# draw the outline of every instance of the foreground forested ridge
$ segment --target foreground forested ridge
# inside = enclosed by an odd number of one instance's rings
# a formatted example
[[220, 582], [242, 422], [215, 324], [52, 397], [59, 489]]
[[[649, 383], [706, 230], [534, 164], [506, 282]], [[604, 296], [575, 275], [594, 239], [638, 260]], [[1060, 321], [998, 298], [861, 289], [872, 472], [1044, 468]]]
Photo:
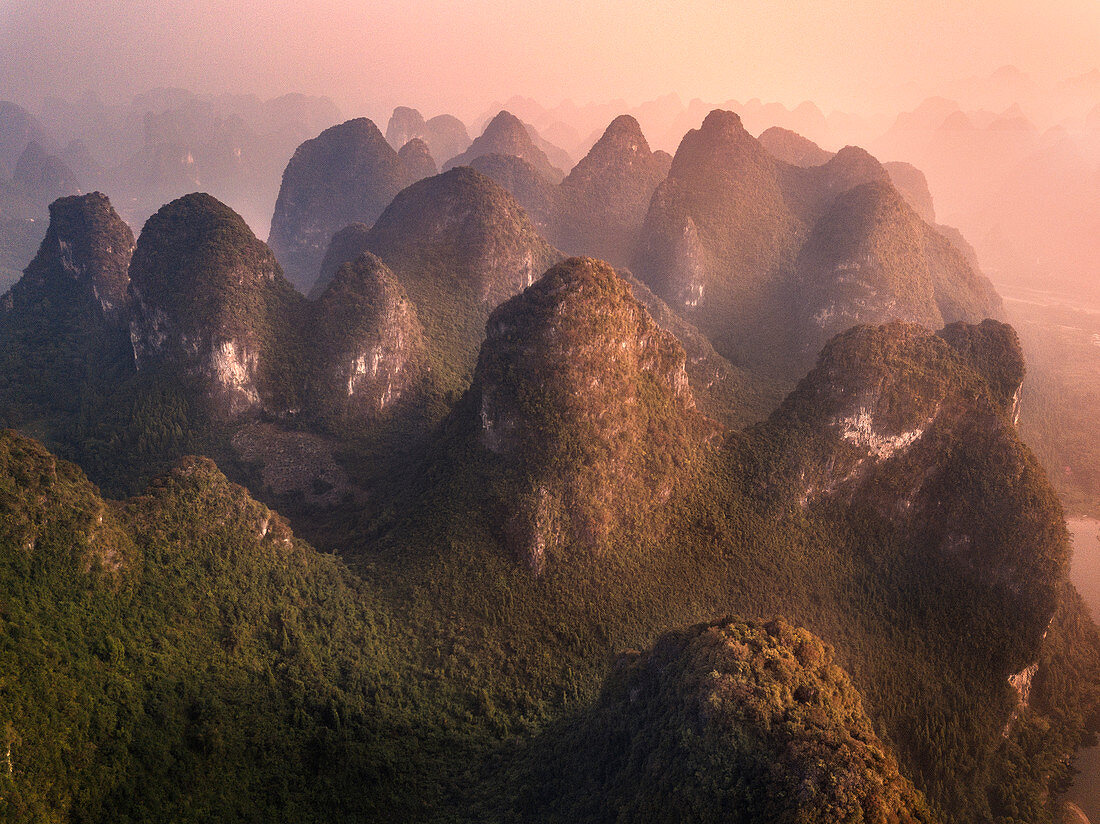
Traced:
[[[190, 195], [163, 208], [143, 230], [127, 272], [124, 325], [86, 287], [116, 264], [107, 199], [87, 196], [68, 205], [101, 216], [85, 230], [62, 220], [3, 309], [2, 421], [41, 438], [126, 502], [107, 501], [81, 472], [15, 432], [3, 435], [3, 729], [12, 754], [2, 802], [13, 820], [587, 820], [711, 820], [739, 812], [745, 820], [1050, 821], [1070, 753], [1100, 704], [1100, 638], [1066, 579], [1068, 543], [1057, 498], [1013, 425], [1024, 364], [1013, 329], [996, 321], [951, 324], [937, 333], [908, 322], [857, 326], [831, 338], [801, 382], [764, 421], [729, 430], [761, 396], [753, 373], [728, 364], [704, 336], [637, 280], [591, 258], [560, 259], [508, 192], [477, 172], [461, 167], [410, 186], [364, 231], [315, 301], [294, 294], [271, 254], [232, 211], [208, 196]], [[339, 557], [317, 552], [207, 459], [181, 456], [205, 453]], [[54, 330], [56, 345], [28, 361], [41, 329]], [[101, 350], [102, 327], [120, 332], [121, 346]], [[110, 380], [85, 366], [91, 358], [116, 371]]]

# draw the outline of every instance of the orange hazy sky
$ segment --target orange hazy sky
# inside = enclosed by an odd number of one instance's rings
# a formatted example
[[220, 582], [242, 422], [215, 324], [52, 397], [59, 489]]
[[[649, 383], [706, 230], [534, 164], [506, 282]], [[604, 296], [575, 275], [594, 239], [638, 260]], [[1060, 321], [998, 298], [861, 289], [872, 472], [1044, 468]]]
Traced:
[[469, 117], [490, 102], [521, 93], [551, 104], [570, 97], [578, 102], [622, 98], [632, 103], [670, 92], [717, 101], [756, 97], [793, 104], [809, 98], [823, 107], [865, 111], [894, 106], [905, 83], [930, 92], [942, 81], [981, 74], [1011, 63], [1042, 81], [1082, 73], [1100, 64], [1100, 2], [1096, 0], [726, 0], [653, 0], [649, 2], [510, 2], [506, 0], [160, 0], [0, 0], [0, 96], [32, 101], [46, 94], [76, 95], [87, 88], [113, 100], [156, 86], [177, 85], [204, 92], [241, 91], [270, 96], [290, 91], [330, 95], [347, 114], [381, 114], [397, 103], [420, 106], [427, 115], [447, 110]]

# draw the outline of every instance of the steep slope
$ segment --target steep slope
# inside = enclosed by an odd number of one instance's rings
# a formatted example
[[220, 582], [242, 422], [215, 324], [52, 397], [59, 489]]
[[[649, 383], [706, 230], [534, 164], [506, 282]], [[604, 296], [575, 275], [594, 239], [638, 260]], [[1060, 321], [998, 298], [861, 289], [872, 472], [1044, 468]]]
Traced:
[[472, 142], [465, 124], [457, 117], [447, 114], [443, 114], [431, 118], [426, 121], [423, 138], [428, 145], [434, 158], [440, 160], [452, 158], [466, 150]]
[[802, 168], [824, 165], [834, 154], [822, 148], [809, 139], [790, 130], [774, 125], [761, 133], [758, 139], [763, 147], [775, 158]]
[[482, 134], [462, 153], [445, 162], [443, 166], [444, 171], [468, 164], [476, 157], [491, 154], [511, 155], [525, 160], [552, 183], [557, 184], [563, 179], [564, 173], [552, 164], [543, 151], [537, 147], [520, 120], [506, 111], [500, 111], [486, 126]]
[[14, 146], [27, 139], [25, 146], [16, 158], [9, 177], [0, 162], [0, 290], [5, 290], [18, 279], [22, 271], [34, 256], [47, 221], [49, 204], [57, 198], [81, 193], [81, 188], [74, 173], [57, 155], [49, 153], [39, 141], [47, 139], [19, 115], [15, 117], [0, 104], [0, 143], [9, 142]]
[[778, 390], [734, 365], [717, 353], [707, 337], [694, 326], [678, 315], [646, 285], [638, 280], [627, 270], [616, 271], [631, 289], [633, 295], [644, 307], [661, 328], [673, 334], [684, 348], [686, 357], [685, 370], [700, 411], [727, 428], [738, 428], [762, 419], [769, 414], [781, 398]]
[[554, 218], [560, 196], [558, 189], [532, 165], [523, 159], [511, 155], [489, 154], [476, 157], [469, 162], [469, 166], [497, 183], [509, 192], [524, 209], [538, 230], [545, 235], [551, 231], [551, 222]]
[[[953, 327], [940, 336], [910, 324], [860, 328], [834, 339], [818, 366], [768, 422], [732, 436], [725, 445], [691, 433], [690, 414], [679, 407], [675, 424], [652, 412], [678, 405], [669, 372], [657, 365], [634, 373], [642, 335], [620, 340], [623, 301], [608, 296], [597, 315], [571, 271], [602, 265], [570, 259], [494, 314], [473, 387], [427, 452], [427, 467], [403, 483], [409, 503], [386, 501], [382, 522], [385, 539], [363, 559], [391, 576], [424, 569], [408, 586], [425, 593], [421, 624], [432, 648], [460, 650], [453, 665], [489, 685], [482, 702], [490, 716], [591, 694], [592, 662], [649, 642], [658, 632], [722, 615], [785, 615], [833, 645], [907, 777], [928, 797], [935, 818], [1010, 820], [1011, 809], [1041, 809], [1056, 765], [1083, 735], [1085, 711], [1055, 733], [1049, 709], [1024, 706], [1015, 685], [1037, 668], [1060, 695], [1047, 705], [1096, 706], [1093, 686], [1078, 690], [1073, 672], [1099, 672], [1091, 643], [1070, 663], [1064, 627], [1051, 621], [1064, 604], [1067, 544], [1057, 499], [1012, 426], [1012, 396], [1021, 374], [1019, 350], [1005, 326]], [[606, 772], [583, 764], [618, 764], [629, 735], [602, 749], [596, 733], [563, 738], [560, 724], [541, 743], [517, 744], [493, 764], [474, 818], [539, 818], [579, 799], [574, 786], [601, 788]], [[643, 798], [676, 759], [662, 748], [652, 781], [627, 764], [608, 791], [611, 799]], [[579, 777], [549, 780], [560, 740]], [[603, 813], [579, 806], [572, 812], [583, 820], [603, 820]], [[641, 759], [650, 744], [639, 727], [634, 753]], [[546, 765], [529, 779], [513, 765]], [[474, 614], [489, 616], [475, 629], [466, 624]], [[874, 775], [857, 768], [853, 781]]]
[[25, 109], [14, 103], [7, 101], [0, 101], [0, 176], [7, 176], [12, 173], [20, 156], [30, 143], [36, 143], [48, 152], [55, 152], [59, 149], [49, 136], [42, 125]]
[[76, 414], [89, 383], [97, 387], [92, 393], [101, 392], [132, 369], [128, 330], [128, 270], [134, 247], [133, 235], [103, 194], [95, 193], [58, 199], [50, 207], [50, 225], [35, 257], [11, 290], [0, 299], [0, 419], [9, 427], [41, 417]]
[[926, 177], [922, 171], [911, 164], [894, 160], [883, 164], [894, 186], [923, 220], [930, 224], [935, 225], [935, 210], [933, 200]]
[[390, 414], [420, 380], [424, 356], [423, 333], [414, 308], [389, 269], [377, 258], [367, 252], [351, 262], [342, 264], [313, 307], [315, 338], [311, 343], [311, 378], [306, 394], [307, 401], [322, 418], [374, 421]]
[[387, 141], [395, 151], [399, 151], [411, 139], [421, 137], [424, 131], [425, 123], [424, 118], [418, 110], [410, 107], [398, 106], [393, 111], [387, 124], [385, 136]]
[[[663, 505], [683, 482], [683, 473], [712, 425], [695, 412], [682, 348], [671, 334], [659, 328], [612, 268], [591, 258], [572, 258], [548, 270], [533, 286], [492, 312], [467, 405], [476, 410], [481, 443], [522, 480], [509, 531], [513, 551], [538, 573], [569, 543], [598, 548], [612, 531], [642, 524], [646, 518], [645, 500], [650, 507]], [[605, 413], [613, 406], [621, 411], [613, 417]]]
[[774, 161], [731, 112], [714, 111], [682, 140], [666, 180], [654, 191], [632, 270], [659, 295], [711, 336], [719, 352], [739, 363], [758, 352], [761, 327], [773, 327], [780, 304], [775, 287], [776, 271], [792, 264], [804, 230], [786, 202]]
[[271, 250], [255, 237], [239, 215], [207, 194], [192, 194], [168, 204], [148, 220], [139, 237], [130, 269], [130, 292], [133, 308], [130, 327], [137, 370], [165, 369], [192, 382], [217, 418], [262, 411], [278, 415], [299, 407], [297, 377], [300, 372], [300, 327], [296, 320], [304, 302], [285, 278]]
[[395, 108], [387, 125], [386, 139], [397, 152], [413, 139], [419, 138], [428, 146], [431, 156], [438, 161], [452, 158], [469, 148], [471, 142], [465, 124], [453, 115], [439, 115], [426, 121], [418, 110], [408, 107], [400, 106]]
[[316, 300], [324, 291], [342, 264], [353, 260], [366, 249], [365, 240], [371, 228], [363, 223], [354, 223], [342, 228], [333, 235], [326, 249], [318, 277], [308, 295], [310, 300]]
[[441, 392], [460, 392], [467, 384], [474, 367], [490, 310], [530, 284], [559, 256], [538, 233], [528, 216], [507, 191], [474, 170], [464, 166], [414, 184], [399, 194], [367, 234], [359, 252], [369, 251], [378, 256], [394, 273], [416, 307], [427, 338], [432, 377]]
[[254, 814], [311, 821], [423, 816], [422, 802], [393, 792], [386, 763], [393, 756], [414, 769], [418, 758], [393, 720], [401, 689], [384, 635], [386, 622], [369, 590], [337, 561], [296, 539], [283, 519], [233, 485], [206, 459], [187, 458], [139, 497], [123, 504], [103, 500], [80, 471], [12, 432], [0, 432], [0, 579], [4, 593], [2, 671], [20, 674], [1, 683], [0, 739], [7, 763], [0, 775], [0, 814], [11, 820], [92, 821], [230, 821]]
[[313, 284], [325, 249], [333, 233], [352, 222], [372, 223], [400, 190], [410, 182], [409, 173], [395, 151], [369, 119], [359, 118], [333, 127], [299, 146], [285, 170], [271, 225], [269, 243], [293, 284], [305, 294]]
[[890, 185], [881, 183], [860, 185], [840, 195], [819, 221], [797, 260], [800, 328], [806, 351], [815, 351], [826, 338], [853, 325], [902, 319], [935, 328], [960, 320], [975, 322], [1000, 312], [1001, 301], [990, 283], [974, 271], [945, 238], [923, 222]]
[[404, 167], [406, 180], [408, 184], [427, 177], [433, 176], [438, 173], [438, 167], [430, 152], [429, 148], [426, 142], [419, 138], [415, 138], [406, 142], [398, 152], [398, 157]]
[[574, 160], [567, 151], [544, 137], [535, 126], [529, 123], [524, 123], [524, 127], [534, 144], [540, 149], [555, 168], [568, 172], [574, 164]]
[[900, 773], [895, 758], [879, 738], [847, 673], [836, 663], [833, 649], [809, 632], [780, 620], [763, 623], [733, 619], [663, 634], [648, 651], [620, 656], [595, 705], [571, 723], [563, 736], [538, 754], [544, 761], [528, 765], [527, 815], [517, 814], [520, 820], [598, 822], [663, 822], [723, 820], [734, 810], [737, 820], [819, 822], [925, 822], [935, 820], [920, 793]]
[[57, 198], [80, 193], [79, 184], [74, 173], [58, 156], [48, 153], [36, 142], [30, 142], [18, 158], [10, 181], [3, 189], [5, 211], [12, 211], [17, 204], [21, 214], [37, 217], [40, 210]]
[[802, 507], [818, 500], [842, 498], [859, 510], [911, 532], [922, 558], [986, 590], [986, 596], [1002, 602], [1003, 613], [1016, 615], [1011, 642], [990, 652], [1004, 664], [1026, 664], [1023, 650], [1038, 648], [1055, 605], [1057, 587], [1065, 575], [1068, 549], [1059, 507], [1035, 459], [1020, 441], [1014, 427], [1016, 401], [1025, 371], [1017, 334], [1008, 325], [989, 320], [976, 327], [955, 323], [937, 335], [914, 325], [858, 326], [834, 338], [821, 353], [817, 365], [774, 414], [768, 426], [780, 429], [787, 465], [782, 473], [794, 484]]
[[627, 266], [631, 261], [653, 192], [668, 173], [669, 167], [663, 158], [652, 153], [637, 121], [629, 115], [622, 115], [613, 121], [588, 153], [562, 182], [560, 202], [549, 238], [566, 253], [591, 255], [619, 266]]

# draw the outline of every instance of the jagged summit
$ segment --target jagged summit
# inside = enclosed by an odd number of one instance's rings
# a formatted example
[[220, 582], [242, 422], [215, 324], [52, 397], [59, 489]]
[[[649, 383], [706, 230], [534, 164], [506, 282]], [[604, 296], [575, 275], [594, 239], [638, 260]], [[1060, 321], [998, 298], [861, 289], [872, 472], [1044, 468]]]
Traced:
[[313, 284], [326, 247], [333, 233], [352, 222], [372, 223], [400, 190], [410, 183], [410, 172], [372, 121], [359, 118], [332, 127], [299, 146], [286, 168], [272, 220], [269, 242], [291, 280], [300, 291], [307, 293]]
[[19, 279], [0, 299], [0, 422], [10, 427], [36, 420], [35, 431], [44, 438], [66, 429], [79, 414], [133, 374], [132, 352], [129, 341], [128, 271], [135, 242], [130, 228], [114, 210], [106, 196], [98, 193], [60, 198], [50, 205], [50, 223], [36, 254]]
[[105, 195], [95, 192], [87, 195], [60, 198], [50, 205], [50, 224], [37, 255], [24, 272], [24, 276], [4, 299], [5, 307], [20, 309], [28, 301], [39, 300], [49, 295], [62, 303], [79, 300], [98, 310], [109, 325], [125, 327], [128, 300], [129, 266], [134, 249], [134, 237], [129, 227], [116, 213]]
[[341, 264], [313, 307], [315, 338], [312, 388], [307, 394], [309, 402], [319, 407], [321, 414], [367, 420], [375, 420], [391, 412], [420, 378], [425, 354], [423, 331], [410, 301], [391, 271], [375, 256], [365, 252], [353, 261]]
[[494, 311], [489, 320], [471, 391], [470, 408], [480, 443], [519, 475], [519, 503], [509, 528], [513, 550], [536, 571], [542, 571], [550, 556], [573, 544], [594, 549], [604, 543], [613, 530], [641, 522], [644, 513], [667, 502], [683, 481], [695, 453], [711, 430], [710, 425], [696, 410], [685, 369], [685, 353], [675, 337], [658, 326], [610, 266], [589, 258], [572, 258], [549, 269], [535, 284]]
[[552, 241], [566, 252], [591, 255], [621, 266], [629, 265], [654, 190], [669, 172], [668, 157], [653, 154], [636, 119], [624, 114], [613, 121], [588, 153], [561, 183], [561, 200], [551, 236]]
[[297, 336], [293, 315], [302, 300], [286, 280], [271, 250], [256, 238], [240, 216], [212, 196], [196, 192], [165, 205], [147, 221], [139, 237], [130, 268], [130, 293], [133, 305], [130, 330], [138, 370], [158, 364], [180, 369], [188, 377], [200, 379], [206, 396], [222, 412], [232, 415], [262, 409], [281, 413], [292, 400], [293, 372], [286, 367]]
[[488, 154], [512, 155], [524, 159], [554, 184], [563, 180], [564, 173], [552, 164], [543, 151], [535, 144], [524, 125], [517, 117], [506, 111], [500, 111], [486, 126], [482, 134], [476, 138], [466, 151], [446, 162], [443, 167], [444, 171], [460, 166], [468, 165], [473, 158]]

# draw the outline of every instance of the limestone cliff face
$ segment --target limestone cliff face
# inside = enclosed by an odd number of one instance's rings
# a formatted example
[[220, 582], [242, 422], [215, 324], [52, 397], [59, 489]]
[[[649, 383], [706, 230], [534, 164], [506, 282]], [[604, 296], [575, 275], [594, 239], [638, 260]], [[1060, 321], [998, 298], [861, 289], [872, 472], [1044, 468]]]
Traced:
[[623, 267], [630, 263], [654, 191], [668, 173], [667, 155], [662, 156], [652, 153], [637, 121], [627, 114], [615, 119], [585, 157], [572, 170], [562, 182], [559, 207], [550, 239], [566, 253], [590, 255]]
[[786, 205], [773, 160], [743, 126], [737, 114], [717, 110], [709, 114], [699, 129], [687, 133], [677, 151], [667, 178], [657, 189], [650, 205], [643, 232], [644, 241], [634, 270], [673, 306], [682, 306], [693, 297], [682, 290], [682, 284], [666, 282], [663, 273], [668, 250], [678, 246], [689, 220], [706, 241], [711, 255], [716, 261], [705, 270], [704, 300], [713, 301], [738, 286], [717, 268], [717, 259], [725, 259], [728, 270], [744, 274], [742, 286], [764, 279], [796, 238], [792, 236], [794, 219]]
[[1000, 313], [1000, 300], [992, 286], [939, 230], [923, 220], [894, 187], [888, 170], [862, 148], [846, 147], [834, 155], [813, 152], [816, 147], [792, 134], [771, 131], [756, 141], [732, 112], [714, 111], [682, 141], [666, 180], [654, 191], [632, 269], [647, 285], [712, 339], [718, 352], [730, 360], [789, 381], [805, 370], [809, 359], [830, 336], [854, 324], [904, 320], [936, 328], [955, 321], [975, 322]]
[[306, 395], [320, 415], [360, 421], [377, 420], [389, 414], [404, 401], [421, 376], [424, 366], [425, 344], [422, 330], [414, 308], [392, 273], [376, 256], [365, 253], [352, 262], [342, 265], [313, 308], [315, 338], [312, 388]]
[[1007, 612], [1019, 616], [1014, 649], [1030, 649], [1031, 659], [1008, 661], [1014, 672], [1031, 661], [1054, 607], [1057, 586], [1064, 576], [1068, 550], [1060, 507], [1036, 460], [1018, 438], [1013, 421], [1013, 401], [1023, 376], [1022, 354], [1014, 332], [1004, 324], [988, 321], [976, 327], [956, 323], [938, 335], [915, 325], [894, 323], [879, 327], [859, 326], [837, 336], [823, 350], [816, 366], [762, 428], [777, 449], [767, 483], [802, 507], [842, 499], [858, 518], [904, 532], [923, 563], [937, 564], [1003, 598]]
[[503, 187], [469, 167], [460, 167], [413, 184], [399, 194], [371, 228], [350, 225], [334, 237], [324, 264], [323, 279], [341, 265], [367, 251], [379, 257], [396, 277], [413, 302], [426, 334], [432, 379], [442, 391], [462, 392], [469, 384], [490, 310], [532, 283], [536, 277], [561, 256], [542, 238], [528, 215]]
[[76, 310], [72, 302], [79, 302], [110, 327], [125, 328], [127, 322], [129, 266], [135, 243], [132, 232], [116, 213], [105, 195], [98, 193], [60, 198], [50, 205], [50, 224], [37, 255], [25, 271], [24, 276], [3, 300], [4, 305], [9, 309], [52, 296], [60, 311]]
[[414, 108], [403, 106], [398, 106], [393, 111], [387, 125], [386, 132], [386, 139], [395, 151], [399, 151], [407, 142], [422, 135], [424, 131], [425, 123], [424, 119], [420, 112]]
[[976, 322], [1000, 313], [1000, 301], [989, 281], [974, 271], [949, 242], [923, 221], [888, 183], [863, 184], [840, 194], [816, 225], [797, 262], [797, 283], [802, 305], [803, 342], [806, 349], [815, 350], [829, 336], [859, 323], [880, 323], [897, 318], [935, 328], [958, 321]]
[[674, 337], [657, 325], [610, 266], [592, 259], [572, 258], [550, 269], [532, 286], [497, 309], [490, 317], [471, 393], [470, 407], [481, 444], [518, 474], [520, 489], [509, 531], [514, 551], [536, 572], [543, 569], [549, 557], [571, 544], [597, 550], [614, 529], [641, 521], [669, 500], [683, 479], [700, 444], [711, 431], [709, 422], [698, 413], [685, 370], [685, 353]]
[[272, 219], [269, 243], [293, 284], [305, 294], [312, 286], [329, 240], [336, 231], [353, 222], [373, 223], [394, 196], [412, 180], [398, 154], [369, 119], [359, 118], [333, 127], [299, 146], [286, 168]]
[[295, 320], [304, 302], [287, 282], [272, 252], [250, 232], [238, 214], [207, 194], [192, 194], [171, 202], [149, 219], [139, 237], [130, 271], [130, 294], [133, 310], [129, 327], [137, 369], [166, 367], [198, 381], [204, 396], [219, 414], [231, 416], [263, 410], [278, 415], [297, 407], [295, 359], [301, 330]]

